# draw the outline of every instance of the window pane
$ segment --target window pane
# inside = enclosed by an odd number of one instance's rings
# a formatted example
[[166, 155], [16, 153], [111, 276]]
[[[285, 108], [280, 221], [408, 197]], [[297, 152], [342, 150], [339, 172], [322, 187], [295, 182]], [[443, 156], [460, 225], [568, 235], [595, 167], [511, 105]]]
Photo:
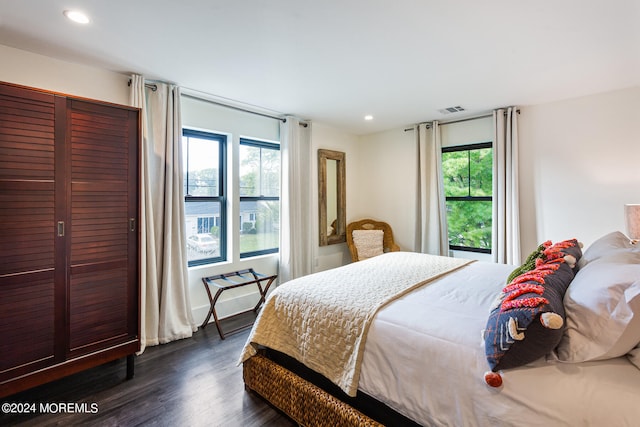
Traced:
[[442, 163], [445, 197], [464, 197], [469, 195], [469, 158], [468, 151], [455, 151], [442, 153]]
[[259, 184], [260, 154], [260, 148], [240, 144], [240, 196], [259, 196]]
[[279, 197], [280, 193], [280, 150], [262, 148], [262, 162], [261, 185], [262, 191], [261, 195], [267, 197]]
[[280, 154], [279, 150], [240, 144], [240, 196], [257, 197], [263, 196], [268, 197], [278, 197], [280, 188]]
[[449, 239], [450, 245], [487, 249], [491, 249], [492, 209], [492, 201], [446, 201]]
[[469, 152], [470, 170], [471, 174], [470, 179], [470, 196], [492, 196], [492, 175], [493, 163], [492, 148], [485, 148], [483, 149], [472, 150]]
[[219, 181], [219, 162], [220, 142], [216, 140], [207, 139], [190, 136], [183, 136], [184, 189], [185, 195], [192, 196], [220, 196]]
[[220, 257], [220, 218], [221, 206], [220, 202], [212, 201], [201, 202], [197, 201], [185, 201], [185, 217], [187, 241], [187, 249], [188, 261], [200, 260], [210, 258]]
[[279, 201], [240, 201], [240, 221], [241, 225], [240, 236], [240, 254], [279, 248]]

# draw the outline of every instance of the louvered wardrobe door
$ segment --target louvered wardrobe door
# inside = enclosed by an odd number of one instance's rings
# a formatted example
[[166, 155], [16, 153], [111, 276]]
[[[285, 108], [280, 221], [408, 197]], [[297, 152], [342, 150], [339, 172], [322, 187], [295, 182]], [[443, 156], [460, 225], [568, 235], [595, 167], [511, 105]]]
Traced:
[[64, 304], [64, 273], [56, 288], [56, 273], [55, 250], [56, 241], [55, 156], [55, 130], [56, 100], [61, 101], [64, 110], [64, 100], [56, 96], [7, 85], [0, 85], [0, 225], [2, 229], [0, 233], [0, 381], [52, 364], [55, 360], [56, 332], [64, 333], [63, 316], [56, 316], [56, 304]]
[[69, 352], [73, 356], [122, 343], [137, 338], [137, 268], [138, 264], [137, 247], [138, 206], [137, 195], [138, 180], [137, 167], [137, 137], [138, 131], [137, 112], [70, 99], [68, 111], [70, 158], [70, 222], [68, 240], [70, 274], [69, 293]]

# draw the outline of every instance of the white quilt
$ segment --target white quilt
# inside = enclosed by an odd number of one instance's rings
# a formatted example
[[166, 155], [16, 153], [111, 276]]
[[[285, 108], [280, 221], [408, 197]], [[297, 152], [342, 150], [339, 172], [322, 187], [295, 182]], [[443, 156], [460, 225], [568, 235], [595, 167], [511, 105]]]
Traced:
[[268, 298], [251, 332], [241, 358], [241, 362], [255, 354], [259, 344], [289, 355], [331, 380], [351, 396], [356, 396], [364, 345], [371, 321], [380, 308], [399, 297], [469, 263], [468, 260], [405, 252], [393, 252], [331, 270], [306, 276], [279, 286]]

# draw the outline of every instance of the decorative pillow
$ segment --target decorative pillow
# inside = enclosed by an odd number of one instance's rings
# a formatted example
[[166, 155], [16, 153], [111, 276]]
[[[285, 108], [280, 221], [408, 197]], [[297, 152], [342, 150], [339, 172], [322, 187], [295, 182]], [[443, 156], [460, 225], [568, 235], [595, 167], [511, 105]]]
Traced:
[[573, 269], [575, 267], [582, 254], [581, 249], [582, 244], [573, 239], [555, 243], [553, 245], [551, 241], [546, 241], [539, 245], [527, 258], [524, 263], [513, 271], [507, 278], [507, 283], [509, 283], [518, 276], [534, 269], [540, 263], [560, 255], [565, 256], [570, 255], [574, 258], [567, 258], [566, 260]]
[[640, 253], [631, 249], [622, 250], [618, 247], [608, 251], [608, 255], [600, 254], [588, 263], [580, 270], [569, 288], [565, 297], [565, 306], [567, 318], [567, 327], [558, 349], [559, 360], [570, 362], [579, 362], [591, 360], [602, 360], [624, 355], [640, 343]]
[[384, 232], [381, 230], [355, 230], [352, 232], [353, 242], [356, 247], [359, 261], [379, 255], [383, 254], [383, 240]]
[[537, 260], [542, 257], [543, 251], [547, 248], [551, 246], [551, 241], [546, 241], [538, 246], [526, 259], [524, 263], [513, 271], [507, 278], [507, 283], [510, 283], [513, 279], [522, 274], [535, 269]]
[[573, 266], [580, 257], [580, 245], [573, 239], [549, 246], [544, 250], [546, 261], [539, 257], [536, 268], [517, 277], [505, 286], [492, 309], [484, 332], [486, 357], [492, 372], [485, 374], [485, 381], [492, 386], [498, 386], [503, 382], [497, 371], [521, 366], [532, 362], [546, 355], [556, 347], [562, 338], [565, 319], [563, 297], [574, 276]]
[[629, 238], [621, 232], [616, 231], [603, 236], [591, 244], [585, 251], [579, 263], [580, 268], [581, 268], [590, 262], [607, 255], [611, 255], [621, 251], [625, 252], [635, 247], [632, 245]]

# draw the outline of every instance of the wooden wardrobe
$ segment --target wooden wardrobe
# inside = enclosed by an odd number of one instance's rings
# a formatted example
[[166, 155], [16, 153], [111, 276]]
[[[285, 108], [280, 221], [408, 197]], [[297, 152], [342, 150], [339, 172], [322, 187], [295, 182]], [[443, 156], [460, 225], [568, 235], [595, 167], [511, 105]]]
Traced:
[[0, 82], [0, 398], [118, 358], [127, 357], [127, 376], [132, 377], [134, 353], [140, 349], [139, 220], [139, 109], [72, 97]]

